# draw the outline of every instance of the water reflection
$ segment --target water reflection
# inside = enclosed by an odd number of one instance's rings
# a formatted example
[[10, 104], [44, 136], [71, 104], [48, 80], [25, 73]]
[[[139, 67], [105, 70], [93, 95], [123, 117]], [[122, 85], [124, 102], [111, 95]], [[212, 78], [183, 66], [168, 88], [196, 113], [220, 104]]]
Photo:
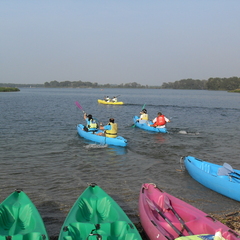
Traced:
[[154, 141], [158, 143], [162, 143], [161, 144], [166, 142], [165, 134], [158, 133], [160, 134], [154, 134]]

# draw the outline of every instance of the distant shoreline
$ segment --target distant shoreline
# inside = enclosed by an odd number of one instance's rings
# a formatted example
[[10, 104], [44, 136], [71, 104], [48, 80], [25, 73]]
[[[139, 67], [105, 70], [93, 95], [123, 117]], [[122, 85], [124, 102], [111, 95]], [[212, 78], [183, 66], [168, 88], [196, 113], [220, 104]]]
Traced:
[[15, 92], [20, 91], [20, 89], [12, 87], [0, 87], [0, 92]]

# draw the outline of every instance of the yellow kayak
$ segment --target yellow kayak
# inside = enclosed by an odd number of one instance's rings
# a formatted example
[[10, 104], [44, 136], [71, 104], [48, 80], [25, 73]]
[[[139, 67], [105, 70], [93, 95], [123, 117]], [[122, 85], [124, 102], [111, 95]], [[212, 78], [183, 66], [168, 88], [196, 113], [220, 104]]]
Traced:
[[105, 104], [118, 105], [122, 105], [125, 103], [123, 102], [108, 102], [104, 100], [98, 99], [98, 103]]

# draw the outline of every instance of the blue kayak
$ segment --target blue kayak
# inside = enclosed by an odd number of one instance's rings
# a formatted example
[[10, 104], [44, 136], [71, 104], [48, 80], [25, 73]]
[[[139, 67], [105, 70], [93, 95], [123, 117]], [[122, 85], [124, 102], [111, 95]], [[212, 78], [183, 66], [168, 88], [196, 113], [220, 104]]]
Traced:
[[127, 146], [127, 140], [124, 138], [120, 136], [118, 136], [115, 138], [111, 138], [103, 136], [98, 136], [97, 134], [101, 132], [105, 132], [102, 130], [97, 130], [93, 132], [93, 131], [86, 132], [84, 129], [84, 127], [82, 124], [78, 124], [77, 127], [78, 134], [82, 137], [88, 140], [92, 141], [96, 143], [99, 143], [103, 145], [108, 144], [106, 145], [111, 145], [125, 147]]
[[222, 166], [204, 161], [191, 156], [188, 156], [183, 158], [184, 163], [185, 167], [192, 178], [199, 182], [201, 184], [208, 188], [234, 200], [240, 201], [240, 171], [232, 168], [228, 163], [224, 163]]
[[166, 128], [152, 127], [148, 125], [154, 124], [151, 122], [153, 121], [140, 122], [142, 121], [138, 122], [137, 123], [137, 119], [139, 119], [139, 117], [138, 116], [134, 116], [133, 118], [134, 126], [148, 131], [156, 132], [167, 133], [167, 129]]

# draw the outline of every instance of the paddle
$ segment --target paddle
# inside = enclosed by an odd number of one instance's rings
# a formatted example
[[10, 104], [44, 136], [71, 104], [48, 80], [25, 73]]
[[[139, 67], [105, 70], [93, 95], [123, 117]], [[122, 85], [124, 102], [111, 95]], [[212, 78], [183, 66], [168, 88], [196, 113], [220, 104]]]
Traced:
[[[144, 109], [146, 104], [145, 103], [142, 107], [142, 111]], [[135, 127], [137, 125], [133, 124], [132, 127]]]
[[165, 205], [164, 207], [167, 209], [170, 208], [174, 214], [182, 224], [189, 234], [190, 235], [194, 235], [190, 229], [188, 227], [183, 220], [175, 210], [172, 206], [171, 201], [168, 197], [168, 196], [165, 195], [164, 201]]
[[150, 199], [146, 198], [146, 200], [152, 210], [154, 210], [159, 214], [160, 214], [163, 219], [168, 223], [179, 236], [184, 236], [182, 232], [179, 231], [179, 229], [177, 229], [165, 215], [160, 211]]
[[[218, 173], [216, 173], [220, 176], [224, 175], [223, 176], [225, 175], [231, 177], [238, 179], [240, 179], [240, 178], [231, 174], [230, 176], [230, 173], [234, 173], [236, 172], [230, 172], [230, 170], [224, 167], [222, 167], [218, 169]], [[238, 176], [239, 174], [236, 173]]]
[[79, 103], [79, 102], [76, 101], [75, 103], [77, 107], [81, 110], [82, 110], [83, 113], [85, 113], [85, 112], [82, 107]]
[[240, 174], [234, 171], [231, 165], [227, 163], [225, 163], [224, 162], [223, 167], [230, 171], [230, 173], [233, 173], [239, 176], [240, 176]]

